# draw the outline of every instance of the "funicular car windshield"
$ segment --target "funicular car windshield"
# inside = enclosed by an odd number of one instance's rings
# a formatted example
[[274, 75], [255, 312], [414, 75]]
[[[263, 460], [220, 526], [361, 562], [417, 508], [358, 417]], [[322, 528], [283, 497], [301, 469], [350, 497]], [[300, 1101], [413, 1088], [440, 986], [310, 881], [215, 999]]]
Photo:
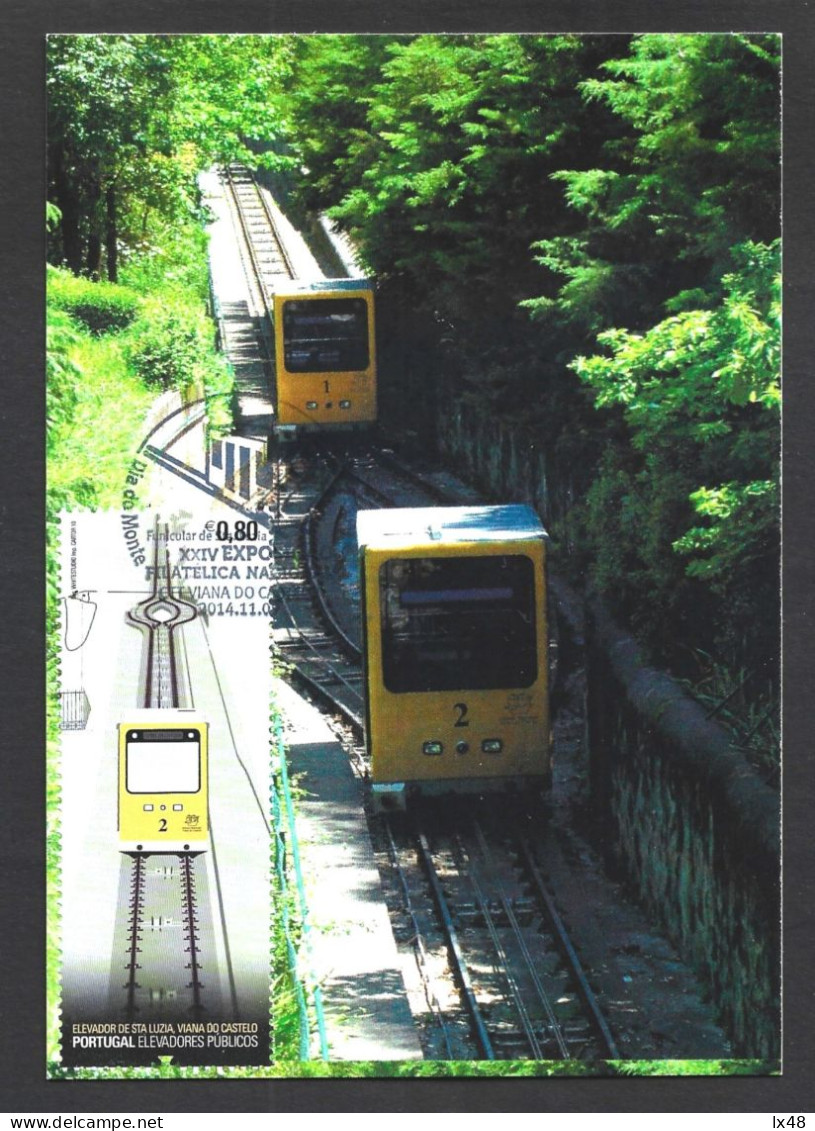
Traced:
[[524, 555], [474, 556], [476, 557], [391, 559], [380, 567], [380, 593], [384, 684], [389, 691], [396, 693], [457, 690], [529, 688], [537, 679], [537, 659], [534, 572], [531, 559]]
[[135, 730], [128, 732], [126, 750], [126, 786], [128, 793], [197, 793], [201, 786], [201, 757], [200, 736], [197, 731], [176, 730], [156, 731], [148, 728], [142, 731]]
[[361, 298], [322, 298], [302, 300], [287, 300], [283, 305], [284, 362], [287, 371], [293, 373], [338, 372], [365, 370], [369, 365], [368, 312], [366, 301]]

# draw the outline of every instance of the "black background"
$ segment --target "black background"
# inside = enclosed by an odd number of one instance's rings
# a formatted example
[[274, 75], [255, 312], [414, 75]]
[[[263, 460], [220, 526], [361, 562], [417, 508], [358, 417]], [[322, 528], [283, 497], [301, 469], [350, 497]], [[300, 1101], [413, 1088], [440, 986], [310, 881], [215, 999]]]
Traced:
[[[813, 914], [811, 831], [815, 822], [811, 709], [815, 688], [812, 659], [813, 571], [813, 396], [809, 386], [815, 317], [811, 272], [815, 171], [813, 159], [813, 13], [808, 0], [671, 3], [592, 0], [504, 0], [499, 7], [480, 0], [288, 0], [6, 0], [0, 9], [0, 83], [2, 118], [0, 173], [0, 459], [0, 560], [2, 564], [2, 763], [0, 859], [0, 1110], [25, 1113], [299, 1111], [763, 1112], [781, 1115], [815, 1110]], [[784, 484], [785, 630], [785, 970], [784, 1076], [777, 1078], [702, 1078], [607, 1080], [345, 1080], [61, 1082], [45, 1080], [43, 563], [44, 537], [43, 285], [44, 281], [44, 36], [50, 32], [184, 32], [659, 31], [784, 32], [785, 330]]]

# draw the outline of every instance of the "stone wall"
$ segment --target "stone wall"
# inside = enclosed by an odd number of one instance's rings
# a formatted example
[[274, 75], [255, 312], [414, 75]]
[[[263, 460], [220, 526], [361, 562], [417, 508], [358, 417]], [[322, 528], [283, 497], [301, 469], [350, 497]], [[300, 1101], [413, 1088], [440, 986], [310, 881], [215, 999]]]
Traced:
[[450, 464], [471, 480], [483, 487], [488, 494], [505, 502], [525, 502], [535, 507], [547, 528], [555, 516], [562, 518], [567, 511], [570, 498], [570, 487], [566, 475], [559, 475], [562, 486], [553, 498], [548, 482], [553, 471], [542, 447], [530, 429], [516, 427], [509, 423], [488, 417], [469, 404], [459, 402], [445, 407], [437, 422], [439, 448]]
[[732, 746], [729, 733], [708, 718], [673, 679], [645, 665], [634, 640], [617, 628], [596, 601], [587, 622], [588, 692], [587, 733], [592, 797], [605, 834], [604, 841], [649, 910], [661, 920], [687, 960], [703, 979], [733, 1040], [737, 1056], [769, 1058], [779, 1057], [779, 915], [780, 832], [778, 799]]

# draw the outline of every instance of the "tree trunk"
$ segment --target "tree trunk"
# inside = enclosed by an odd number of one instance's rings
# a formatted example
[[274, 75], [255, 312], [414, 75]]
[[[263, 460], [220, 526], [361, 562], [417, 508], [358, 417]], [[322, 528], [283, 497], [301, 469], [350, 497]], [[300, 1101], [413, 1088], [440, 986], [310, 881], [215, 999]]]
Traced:
[[65, 171], [62, 150], [55, 146], [52, 150], [51, 174], [53, 179], [55, 202], [62, 213], [59, 227], [62, 244], [62, 255], [65, 263], [72, 272], [79, 274], [82, 269], [82, 243], [79, 224], [80, 216], [80, 204], [78, 194]]
[[87, 275], [91, 278], [97, 280], [101, 277], [102, 257], [102, 242], [100, 230], [99, 202], [101, 198], [101, 186], [95, 180], [88, 185], [88, 209], [89, 229], [85, 269]]
[[106, 191], [106, 254], [108, 279], [115, 284], [118, 280], [117, 221], [117, 205], [115, 188], [112, 184]]

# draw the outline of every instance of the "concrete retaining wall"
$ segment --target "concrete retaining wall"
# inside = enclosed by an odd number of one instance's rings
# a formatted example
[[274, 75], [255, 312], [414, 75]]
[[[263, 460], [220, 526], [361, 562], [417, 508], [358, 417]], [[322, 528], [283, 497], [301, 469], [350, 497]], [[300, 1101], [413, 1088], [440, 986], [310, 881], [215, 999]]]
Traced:
[[700, 705], [688, 697], [673, 679], [645, 664], [633, 639], [618, 629], [596, 601], [588, 619], [588, 745], [592, 796], [605, 829], [605, 841], [650, 910], [657, 915], [710, 990], [740, 1056], [770, 1058], [779, 1056], [779, 904], [780, 836], [778, 799], [732, 746], [728, 732], [707, 718]]
[[[459, 402], [445, 408], [438, 421], [438, 441], [440, 449], [454, 467], [484, 488], [489, 494], [506, 502], [525, 502], [536, 508], [546, 526], [551, 524], [554, 507], [563, 510], [563, 499], [552, 499], [549, 488], [550, 469], [544, 451], [530, 430], [522, 429], [486, 416], [470, 405]], [[568, 498], [568, 488], [559, 493]]]
[[175, 415], [180, 415], [183, 410], [204, 399], [204, 390], [202, 385], [193, 383], [181, 389], [171, 388], [166, 390], [152, 402], [144, 423], [143, 435], [148, 438], [162, 425], [169, 422]]

